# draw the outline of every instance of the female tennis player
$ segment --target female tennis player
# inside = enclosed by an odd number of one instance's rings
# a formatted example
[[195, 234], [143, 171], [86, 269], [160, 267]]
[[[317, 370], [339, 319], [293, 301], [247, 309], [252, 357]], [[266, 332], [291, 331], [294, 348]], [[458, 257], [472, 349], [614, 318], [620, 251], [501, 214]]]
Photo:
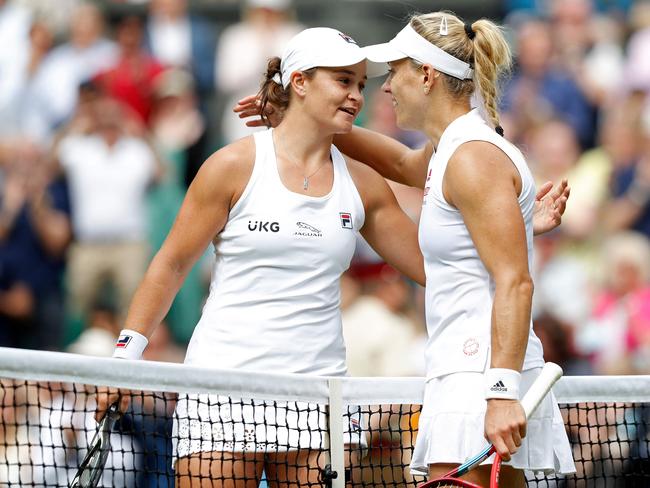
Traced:
[[[354, 253], [356, 234], [360, 233], [386, 261], [414, 280], [424, 284], [423, 260], [418, 248], [416, 226], [402, 211], [384, 179], [371, 168], [343, 156], [332, 144], [334, 134], [349, 132], [363, 104], [363, 91], [366, 80], [366, 58], [361, 48], [349, 37], [331, 28], [308, 29], [292, 38], [282, 58], [270, 60], [262, 93], [284, 109], [283, 122], [276, 128], [238, 141], [214, 153], [203, 165], [187, 193], [175, 223], [134, 296], [114, 357], [139, 358], [154, 327], [163, 319], [187, 273], [212, 241], [215, 249], [215, 262], [209, 296], [188, 347], [185, 364], [268, 372], [346, 375], [345, 352], [341, 327], [339, 281]], [[192, 395], [179, 397], [175, 415], [176, 473], [178, 486], [258, 486], [263, 468], [270, 483], [320, 483], [317, 458], [325, 445], [316, 428], [322, 424], [322, 412], [301, 404], [243, 405], [210, 395]], [[98, 419], [120, 395], [116, 390], [98, 396]], [[350, 444], [363, 443], [358, 418], [352, 418], [347, 437]], [[123, 412], [129, 398], [123, 395], [120, 407]]]
[[[498, 26], [485, 19], [468, 25], [449, 12], [413, 16], [407, 26], [389, 43], [365, 48], [369, 60], [390, 63], [390, 75], [382, 87], [392, 98], [399, 127], [423, 131], [430, 142], [421, 150], [411, 150], [390, 138], [360, 128], [335, 136], [334, 143], [346, 154], [373, 167], [384, 176], [398, 182], [425, 189], [418, 238], [426, 265], [426, 317], [429, 339], [426, 350], [427, 380], [425, 398], [411, 470], [438, 478], [485, 448], [485, 439], [475, 433], [483, 432], [507, 464], [500, 473], [503, 486], [524, 487], [523, 469], [562, 473], [574, 472], [574, 464], [564, 426], [554, 398], [549, 396], [527, 423], [519, 401], [544, 364], [542, 346], [532, 329], [531, 306], [533, 286], [529, 271], [532, 264], [533, 217], [535, 201], [534, 181], [521, 152], [504, 138], [497, 112], [498, 78], [511, 64], [510, 50]], [[482, 466], [468, 475], [468, 480], [486, 487], [489, 483], [490, 466]], [[565, 181], [545, 204], [563, 208], [569, 191]], [[249, 96], [235, 109], [244, 117], [255, 114], [257, 101]], [[479, 107], [472, 110], [472, 95], [479, 100]]]
[[[392, 96], [399, 127], [423, 131], [431, 141], [422, 150], [412, 151], [390, 140], [359, 129], [339, 140], [342, 151], [375, 167], [381, 173], [400, 182], [425, 188], [419, 238], [426, 269], [426, 320], [429, 336], [426, 349], [427, 383], [419, 433], [411, 466], [412, 470], [428, 472], [435, 479], [481, 450], [486, 441], [475, 433], [482, 431], [507, 464], [501, 471], [502, 486], [524, 487], [523, 469], [562, 473], [575, 471], [565, 428], [554, 398], [550, 395], [527, 423], [519, 400], [544, 365], [542, 346], [532, 329], [531, 308], [533, 285], [529, 271], [532, 266], [533, 211], [535, 199], [535, 183], [521, 152], [502, 137], [497, 108], [499, 75], [511, 66], [511, 52], [498, 26], [484, 19], [468, 24], [449, 12], [413, 16], [407, 26], [390, 42], [366, 48], [370, 60], [390, 63], [390, 74], [382, 88]], [[486, 487], [489, 482], [489, 465], [476, 470], [469, 479]], [[471, 97], [476, 91], [483, 107], [471, 109]]]

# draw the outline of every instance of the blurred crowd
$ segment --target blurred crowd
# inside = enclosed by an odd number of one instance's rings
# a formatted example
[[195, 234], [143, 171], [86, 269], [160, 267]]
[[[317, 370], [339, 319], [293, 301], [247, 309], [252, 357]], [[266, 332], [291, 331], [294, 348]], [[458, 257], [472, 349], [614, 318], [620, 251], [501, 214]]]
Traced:
[[[188, 0], [154, 0], [131, 2], [64, 0], [0, 0], [0, 346], [69, 351], [85, 354], [110, 355], [130, 299], [153, 253], [160, 247], [194, 175], [209, 153], [251, 132], [230, 110], [238, 98], [256, 92], [268, 58], [281, 54], [284, 44], [306, 25], [316, 25], [313, 19], [302, 19], [291, 0], [247, 0], [240, 2], [240, 20], [217, 28], [213, 18], [197, 15]], [[506, 136], [523, 150], [539, 183], [567, 178], [573, 190], [561, 228], [536, 238], [534, 322], [548, 359], [562, 364], [568, 374], [650, 374], [650, 1], [512, 0], [503, 4], [503, 19], [517, 61], [510, 78], [504, 81], [501, 109]], [[342, 304], [350, 374], [365, 376], [422, 375], [425, 337], [423, 291], [383, 262], [360, 240], [352, 267], [342, 280]], [[155, 334], [150, 359], [180, 361], [208, 289], [210, 249], [182, 288], [164, 324]], [[421, 135], [396, 128], [390, 98], [371, 82], [360, 124], [395, 137], [413, 148], [424, 142]], [[393, 184], [399, 203], [415, 221], [420, 217], [421, 191]], [[360, 21], [357, 29], [364, 32], [373, 28]]]

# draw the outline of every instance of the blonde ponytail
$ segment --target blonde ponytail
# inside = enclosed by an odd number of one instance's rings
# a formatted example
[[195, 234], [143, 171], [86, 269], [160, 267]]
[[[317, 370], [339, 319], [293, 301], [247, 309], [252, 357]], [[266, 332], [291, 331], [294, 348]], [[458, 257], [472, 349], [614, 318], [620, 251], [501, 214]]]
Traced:
[[512, 62], [511, 52], [500, 27], [488, 20], [482, 19], [474, 22], [471, 26], [476, 34], [474, 41], [474, 77], [478, 89], [484, 101], [486, 109], [491, 121], [499, 131], [500, 123], [498, 111], [500, 92], [499, 84], [505, 74], [509, 72]]

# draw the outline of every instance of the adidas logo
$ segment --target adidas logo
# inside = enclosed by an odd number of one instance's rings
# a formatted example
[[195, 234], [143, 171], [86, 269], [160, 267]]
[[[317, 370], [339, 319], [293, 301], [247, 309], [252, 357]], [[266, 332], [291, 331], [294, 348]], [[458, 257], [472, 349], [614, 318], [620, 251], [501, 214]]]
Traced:
[[490, 391], [499, 391], [504, 392], [508, 391], [508, 390], [504, 383], [500, 380], [496, 383], [490, 389]]

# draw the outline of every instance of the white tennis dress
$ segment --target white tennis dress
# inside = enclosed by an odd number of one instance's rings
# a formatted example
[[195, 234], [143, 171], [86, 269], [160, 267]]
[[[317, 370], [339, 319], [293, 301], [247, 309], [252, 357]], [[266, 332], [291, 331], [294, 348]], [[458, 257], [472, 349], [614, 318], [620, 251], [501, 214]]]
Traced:
[[[293, 193], [285, 187], [279, 176], [271, 130], [255, 134], [256, 156], [252, 174], [243, 194], [231, 210], [227, 224], [215, 241], [215, 259], [209, 296], [188, 347], [185, 363], [198, 366], [256, 371], [340, 376], [346, 374], [345, 353], [340, 310], [340, 276], [349, 266], [355, 247], [356, 238], [365, 218], [363, 203], [340, 152], [332, 145], [331, 154], [334, 175], [332, 190], [322, 198]], [[174, 425], [178, 457], [201, 451], [251, 451], [263, 452], [301, 448], [324, 448], [323, 437], [316, 431], [327, 426], [322, 407], [299, 402], [272, 403], [232, 401], [215, 395], [191, 395], [179, 398]], [[350, 420], [348, 443], [362, 443], [358, 414]]]
[[[424, 406], [420, 417], [419, 432], [411, 467], [412, 471], [426, 473], [431, 463], [462, 463], [486, 446], [483, 426], [486, 404], [484, 397], [483, 373], [490, 365], [491, 317], [495, 285], [479, 256], [460, 212], [445, 200], [442, 189], [443, 178], [450, 158], [462, 143], [475, 140], [489, 142], [503, 151], [517, 168], [522, 181], [522, 189], [518, 198], [526, 228], [529, 268], [532, 264], [533, 236], [532, 219], [536, 193], [534, 179], [520, 151], [492, 129], [475, 109], [453, 121], [445, 130], [429, 163], [419, 228], [419, 242], [425, 259], [426, 281], [426, 319], [428, 338], [426, 349], [427, 381]], [[575, 471], [570, 448], [560, 413], [554, 398], [549, 395], [529, 422], [526, 440], [511, 462], [517, 468], [567, 473]], [[522, 378], [522, 395], [544, 364], [542, 345], [534, 333], [531, 322]]]

